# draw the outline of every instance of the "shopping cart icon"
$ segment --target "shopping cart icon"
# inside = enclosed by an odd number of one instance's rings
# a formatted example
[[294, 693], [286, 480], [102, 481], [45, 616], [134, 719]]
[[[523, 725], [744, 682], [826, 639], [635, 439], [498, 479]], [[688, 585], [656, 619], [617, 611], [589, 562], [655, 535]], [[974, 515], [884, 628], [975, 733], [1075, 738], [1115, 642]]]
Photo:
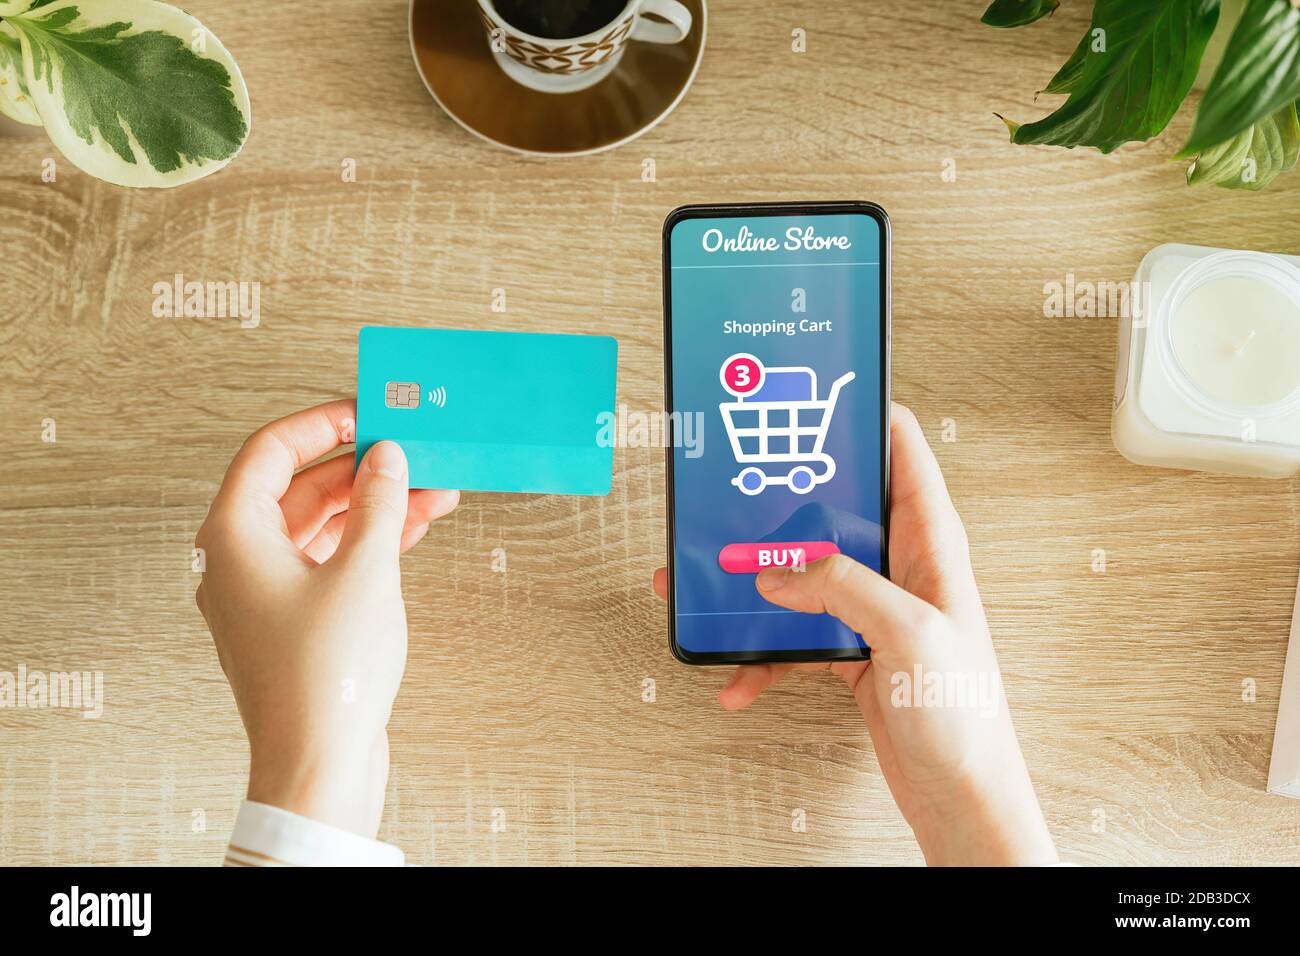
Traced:
[[[834, 477], [836, 466], [834, 459], [822, 450], [841, 388], [856, 377], [851, 370], [835, 380], [825, 400], [817, 400], [816, 372], [808, 367], [763, 368], [755, 357], [734, 355], [723, 366], [723, 387], [737, 398], [719, 406], [736, 461], [746, 466], [730, 481], [744, 494], [754, 496], [770, 485], [787, 485], [795, 494], [805, 494]], [[740, 369], [738, 379], [729, 369]]]

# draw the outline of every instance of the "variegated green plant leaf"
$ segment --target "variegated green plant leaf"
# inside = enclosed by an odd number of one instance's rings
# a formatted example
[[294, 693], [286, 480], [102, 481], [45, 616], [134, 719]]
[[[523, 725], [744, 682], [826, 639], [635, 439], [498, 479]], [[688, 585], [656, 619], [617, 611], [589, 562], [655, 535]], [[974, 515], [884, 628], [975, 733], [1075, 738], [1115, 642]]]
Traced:
[[1267, 116], [1229, 140], [1203, 151], [1186, 171], [1188, 184], [1211, 183], [1228, 188], [1254, 190], [1264, 189], [1281, 173], [1294, 167], [1300, 154], [1300, 120], [1297, 116], [1297, 108], [1294, 102]]
[[4, 22], [0, 20], [0, 113], [22, 124], [40, 126], [41, 120], [30, 98], [22, 69], [22, 57], [21, 44], [16, 33]]
[[247, 139], [251, 114], [247, 90], [235, 62], [219, 40], [191, 16], [174, 7], [151, 0], [54, 0], [41, 2], [21, 14], [4, 19], [21, 37], [26, 86], [53, 142], [70, 161], [91, 175], [124, 186], [167, 187], [186, 183], [215, 172], [231, 161]]

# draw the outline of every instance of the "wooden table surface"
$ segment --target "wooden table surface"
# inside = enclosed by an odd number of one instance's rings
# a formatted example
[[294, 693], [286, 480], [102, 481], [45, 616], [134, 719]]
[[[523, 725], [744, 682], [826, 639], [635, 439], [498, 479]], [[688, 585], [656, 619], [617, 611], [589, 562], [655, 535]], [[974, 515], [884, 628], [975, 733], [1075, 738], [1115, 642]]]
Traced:
[[[409, 60], [404, 0], [321, 0], [306, 18], [295, 5], [191, 0], [188, 5], [235, 53], [252, 91], [255, 118], [246, 151], [221, 174], [174, 191], [129, 191], [101, 184], [60, 161], [57, 183], [40, 182], [42, 159], [57, 155], [43, 137], [0, 137], [0, 414], [9, 436], [0, 480], [0, 670], [103, 670], [106, 708], [98, 721], [66, 711], [0, 710], [0, 863], [218, 863], [245, 783], [247, 749], [239, 720], [193, 597], [190, 544], [231, 454], [254, 427], [289, 411], [353, 392], [356, 330], [369, 322], [612, 334], [620, 340], [619, 399], [644, 410], [662, 402], [659, 225], [673, 206], [702, 201], [863, 198], [881, 202], [895, 222], [894, 396], [919, 413], [965, 519], [1022, 744], [1062, 856], [1083, 863], [1300, 863], [1300, 804], [1263, 792], [1300, 553], [1297, 484], [1138, 468], [1117, 455], [1109, 438], [1115, 320], [1043, 318], [1045, 282], [1130, 279], [1142, 254], [1164, 240], [1299, 252], [1300, 173], [1258, 196], [1188, 188], [1170, 159], [1190, 125], [1183, 114], [1163, 140], [1111, 154], [1011, 147], [993, 109], [1024, 120], [1046, 111], [1032, 99], [1086, 28], [1084, 5], [1064, 5], [1051, 21], [1013, 32], [980, 26], [977, 5], [946, 2], [843, 4], [713, 1], [703, 69], [677, 112], [640, 140], [607, 154], [571, 160], [520, 159], [468, 136], [429, 99]], [[612, 495], [593, 499], [472, 494], [402, 562], [411, 630], [410, 662], [391, 726], [393, 769], [382, 834], [417, 863], [919, 863], [920, 855], [887, 790], [848, 692], [828, 675], [789, 679], [747, 713], [723, 714], [713, 700], [726, 673], [674, 663], [649, 575], [665, 559], [662, 451], [619, 450]], [[152, 317], [153, 285], [174, 276], [261, 283], [261, 323]], [[491, 289], [508, 289], [508, 312], [491, 312]], [[793, 28], [807, 30], [807, 53], [790, 52]], [[356, 160], [357, 182], [340, 181], [343, 160]], [[43, 420], [55, 419], [57, 443], [41, 441]], [[646, 158], [656, 160], [657, 182], [641, 181]], [[507, 572], [493, 572], [494, 549], [505, 549]]]

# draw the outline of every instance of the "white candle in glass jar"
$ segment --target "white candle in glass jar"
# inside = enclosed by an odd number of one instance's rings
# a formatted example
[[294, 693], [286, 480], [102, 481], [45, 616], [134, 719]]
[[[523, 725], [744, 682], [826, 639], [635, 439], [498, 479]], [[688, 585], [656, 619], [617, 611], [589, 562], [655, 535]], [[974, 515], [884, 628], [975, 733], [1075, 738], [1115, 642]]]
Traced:
[[1187, 378], [1212, 398], [1227, 405], [1258, 407], [1275, 405], [1300, 391], [1300, 304], [1267, 282], [1237, 276], [1208, 281], [1189, 292], [1170, 317], [1170, 331], [1174, 354]]
[[1141, 311], [1123, 319], [1112, 433], [1117, 449], [1137, 463], [1283, 478], [1300, 472], [1300, 259], [1261, 253], [1166, 244], [1148, 254], [1138, 272]]

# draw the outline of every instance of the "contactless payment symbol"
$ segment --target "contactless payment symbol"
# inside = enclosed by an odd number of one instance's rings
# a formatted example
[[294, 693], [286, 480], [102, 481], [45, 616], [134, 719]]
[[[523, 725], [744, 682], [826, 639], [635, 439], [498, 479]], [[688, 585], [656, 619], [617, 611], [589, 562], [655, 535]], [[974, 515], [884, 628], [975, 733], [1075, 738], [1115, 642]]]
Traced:
[[757, 495], [770, 485], [786, 485], [795, 494], [806, 494], [832, 478], [837, 467], [833, 458], [822, 450], [841, 388], [856, 377], [852, 370], [837, 378], [825, 400], [817, 400], [816, 372], [808, 367], [765, 368], [759, 359], [747, 353], [737, 353], [724, 360], [720, 373], [721, 385], [736, 401], [720, 403], [719, 407], [736, 462], [745, 466], [731, 481], [744, 495]]

